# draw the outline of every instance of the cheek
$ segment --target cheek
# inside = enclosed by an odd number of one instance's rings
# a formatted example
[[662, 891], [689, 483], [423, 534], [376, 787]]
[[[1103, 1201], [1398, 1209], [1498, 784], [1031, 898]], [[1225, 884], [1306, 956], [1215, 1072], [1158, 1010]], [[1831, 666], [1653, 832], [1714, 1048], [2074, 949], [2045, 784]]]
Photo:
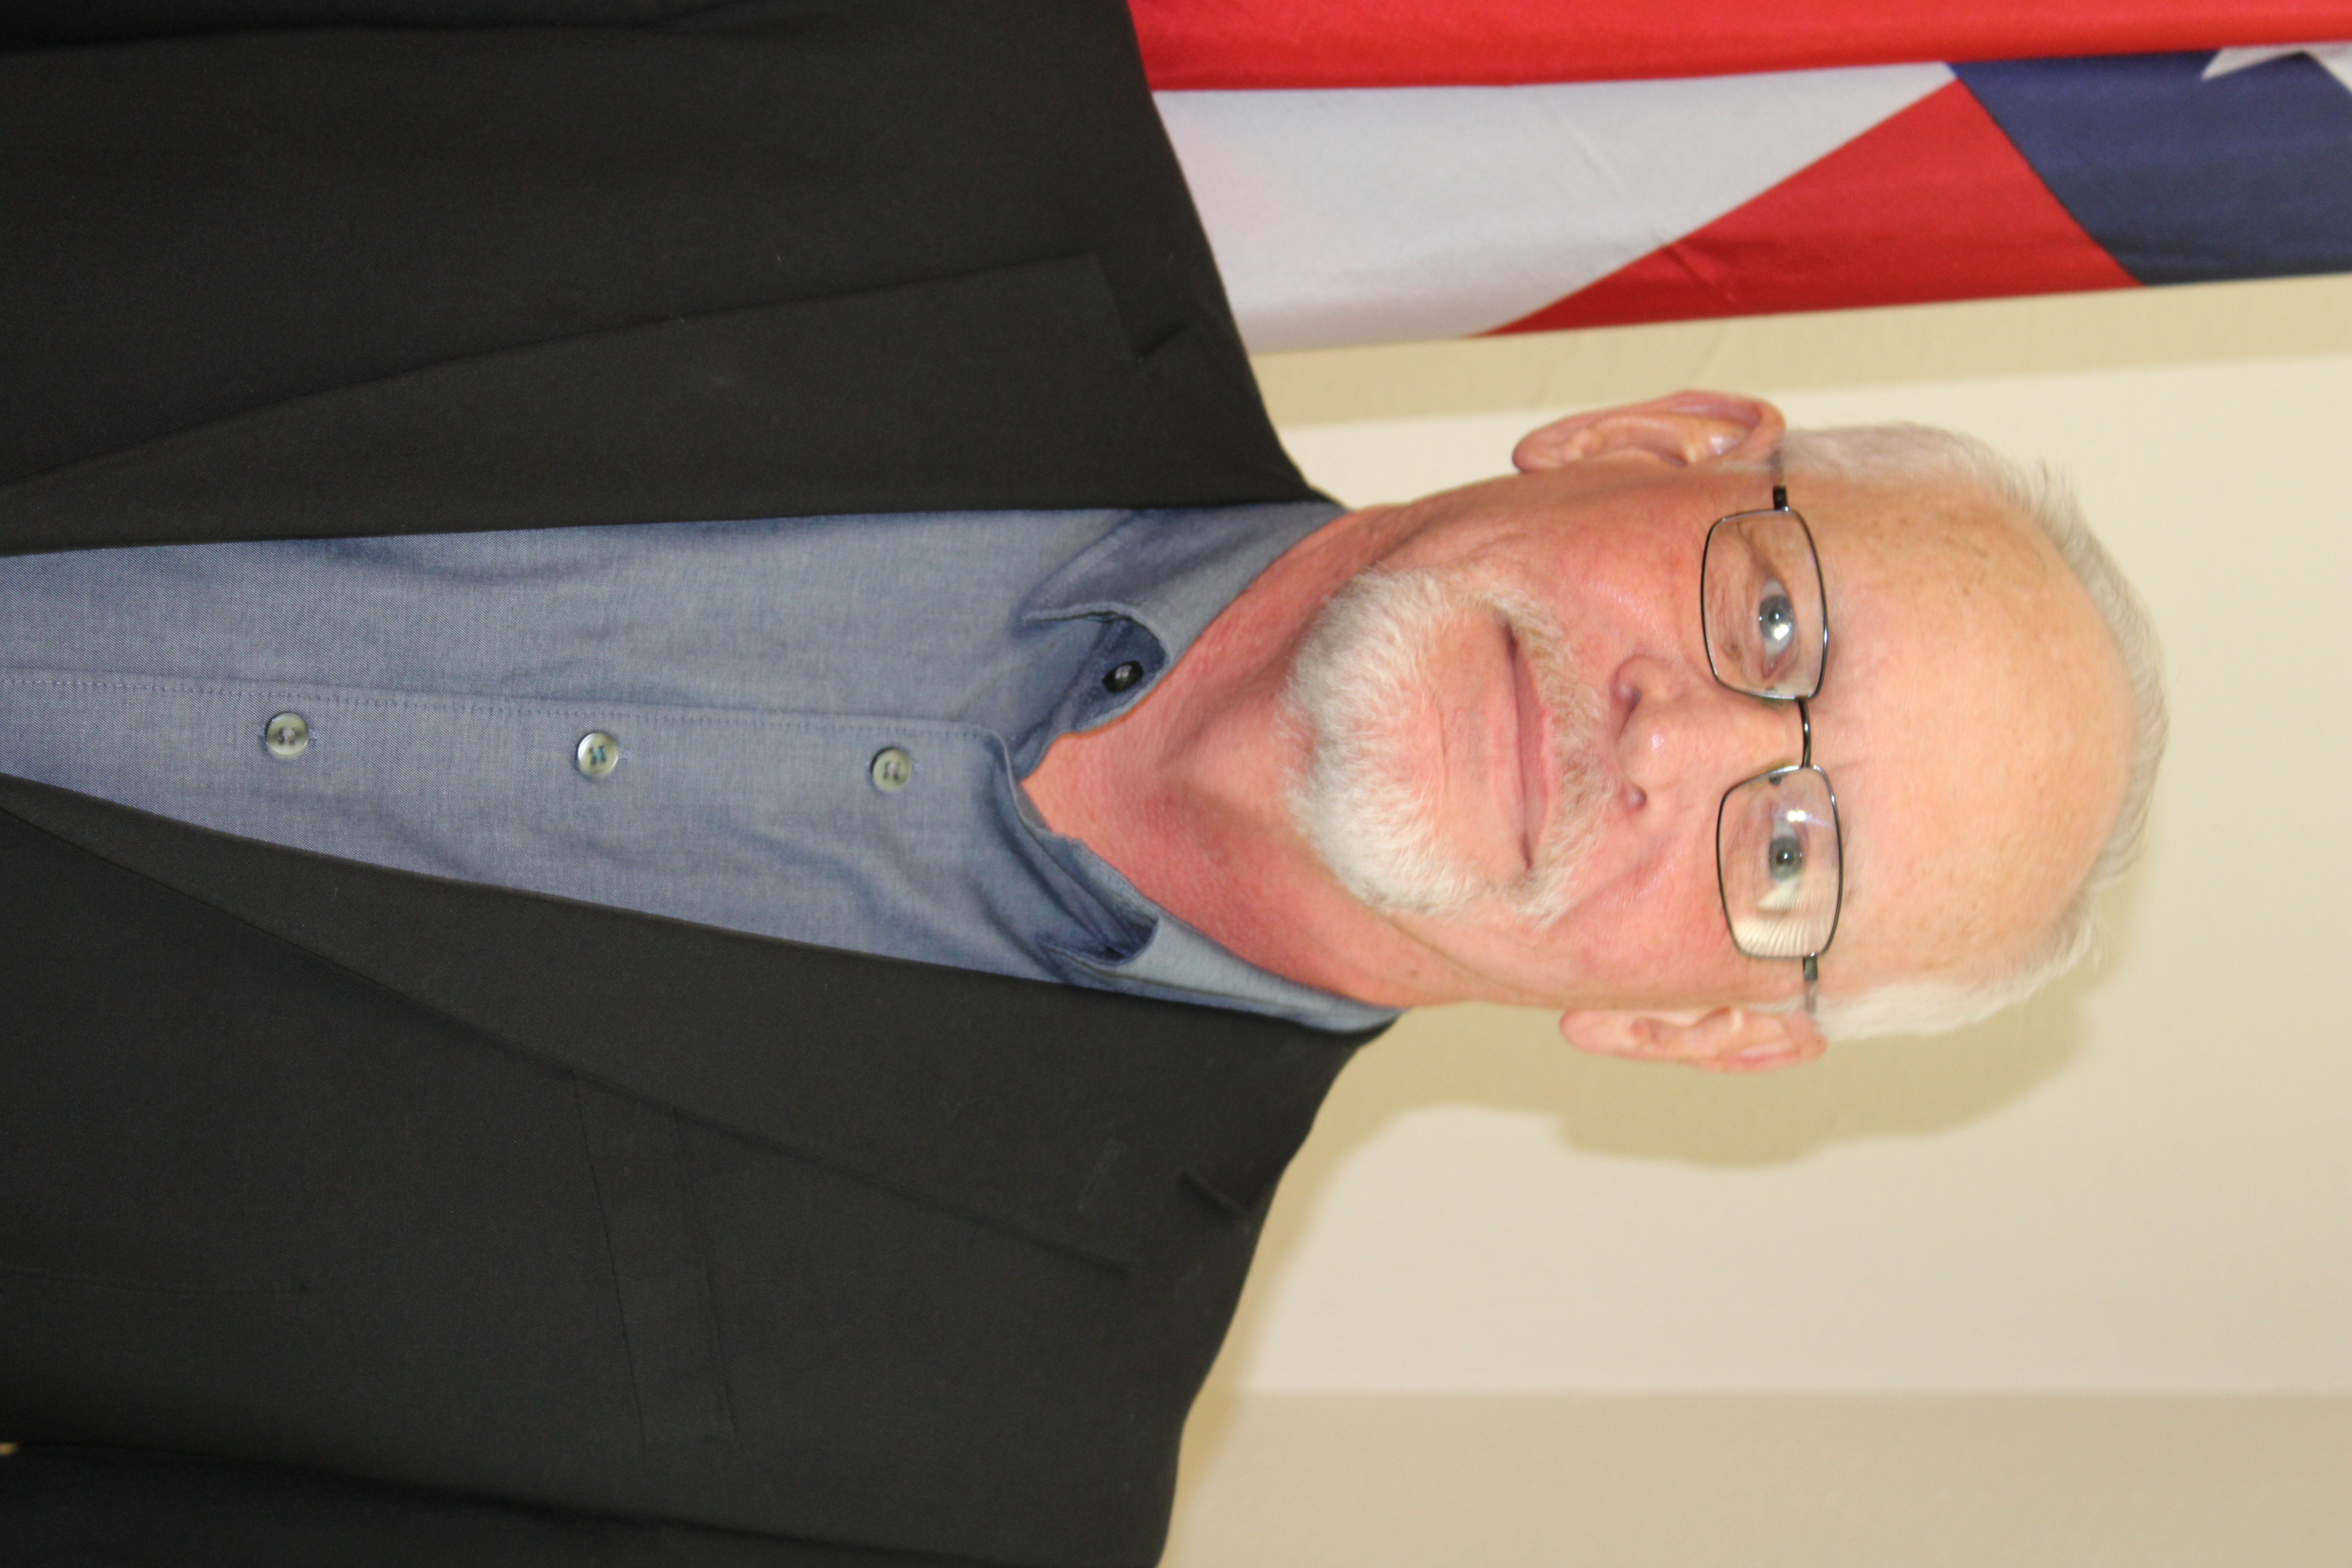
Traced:
[[1624, 984], [1680, 986], [1720, 977], [1740, 964], [1722, 915], [1711, 842], [1704, 847], [1678, 846], [1642, 875], [1601, 889], [1587, 910], [1586, 948], [1596, 977]]
[[1711, 834], [1703, 840], [1642, 844], [1622, 820], [1605, 836], [1591, 859], [1591, 875], [1569, 916], [1545, 929], [1517, 926], [1505, 934], [1516, 955], [1533, 968], [1562, 973], [1575, 986], [1624, 1001], [1722, 999], [1751, 976], [1752, 964], [1733, 949], [1721, 910]]
[[1801, 989], [1801, 969], [1794, 963], [1748, 957], [1736, 948], [1721, 902], [1711, 815], [1704, 833], [1685, 830], [1625, 877], [1597, 891], [1586, 916], [1585, 944], [1591, 978], [1629, 998], [1647, 998], [1660, 1005], [1707, 1005], [1784, 998]]

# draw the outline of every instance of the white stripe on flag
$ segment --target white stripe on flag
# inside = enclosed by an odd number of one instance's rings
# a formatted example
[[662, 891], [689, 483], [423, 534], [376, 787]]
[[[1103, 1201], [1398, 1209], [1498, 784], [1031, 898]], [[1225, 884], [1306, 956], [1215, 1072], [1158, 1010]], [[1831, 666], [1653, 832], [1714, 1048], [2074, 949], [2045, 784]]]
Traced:
[[2209, 80], [2278, 58], [2306, 54], [2347, 88], [2352, 91], [2352, 41], [2294, 46], [2225, 48], [2218, 51], [2200, 75]]
[[1468, 335], [1512, 321], [1712, 221], [1955, 79], [1943, 64], [1924, 64], [1686, 79], [1496, 87], [1172, 92], [1156, 94], [1250, 348], [1262, 351]]

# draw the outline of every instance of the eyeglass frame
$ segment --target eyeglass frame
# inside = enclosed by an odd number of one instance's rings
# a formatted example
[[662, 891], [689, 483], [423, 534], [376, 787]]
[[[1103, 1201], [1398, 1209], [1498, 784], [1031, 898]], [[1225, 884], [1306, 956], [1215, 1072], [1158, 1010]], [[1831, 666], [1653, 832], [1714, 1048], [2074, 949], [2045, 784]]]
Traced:
[[1810, 691], [1785, 695], [1755, 691], [1725, 679], [1718, 668], [1707, 616], [1706, 563], [1718, 528], [1734, 519], [1759, 515], [1754, 511], [1725, 514], [1710, 525], [1703, 546], [1699, 584], [1702, 645], [1712, 678], [1725, 689], [1768, 702], [1794, 704], [1801, 722], [1801, 751], [1800, 763], [1770, 769], [1732, 784], [1718, 802], [1716, 844], [1718, 901], [1736, 950], [1748, 957], [1777, 961], [1780, 955], [1753, 953], [1741, 945], [1730, 908], [1723, 861], [1724, 818], [1734, 795], [1754, 784], [1775, 784], [1799, 772], [1817, 774], [1830, 803], [1830, 819], [1837, 852], [1837, 880], [1829, 931], [1811, 952], [1800, 955], [1805, 985], [1805, 1006], [1809, 1018], [1817, 1013], [1819, 987], [1818, 959], [1832, 943], [1842, 914], [1843, 882], [1843, 829], [1834, 788], [1826, 771], [1811, 764], [1811, 730], [1808, 702], [1817, 698], [1826, 679], [1830, 638], [1830, 620], [1817, 544], [1804, 517], [1789, 506], [1776, 456], [1771, 512], [1783, 513], [1795, 521], [1802, 534], [1811, 561], [1821, 611], [1821, 663]]

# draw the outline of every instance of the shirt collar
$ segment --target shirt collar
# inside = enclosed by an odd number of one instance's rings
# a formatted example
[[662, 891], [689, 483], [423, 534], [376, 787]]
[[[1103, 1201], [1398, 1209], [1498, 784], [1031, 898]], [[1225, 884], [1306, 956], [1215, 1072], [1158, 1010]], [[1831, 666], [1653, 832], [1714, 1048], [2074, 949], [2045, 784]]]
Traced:
[[1146, 899], [1123, 875], [1076, 840], [1040, 832], [1041, 839], [1049, 837], [1062, 865], [1142, 933], [1140, 940], [1124, 951], [1086, 950], [1048, 940], [1044, 945], [1066, 979], [1169, 1000], [1243, 1008], [1335, 1033], [1386, 1027], [1402, 1010], [1366, 1003], [1296, 982], [1245, 961]]
[[1202, 631], [1282, 553], [1346, 511], [1335, 502], [1316, 501], [1202, 509], [1142, 510], [1130, 513], [1042, 584], [1023, 607], [1022, 619], [1033, 623], [1081, 616], [1122, 616], [1136, 622], [1158, 639], [1164, 655], [1163, 668], [1180, 659]]

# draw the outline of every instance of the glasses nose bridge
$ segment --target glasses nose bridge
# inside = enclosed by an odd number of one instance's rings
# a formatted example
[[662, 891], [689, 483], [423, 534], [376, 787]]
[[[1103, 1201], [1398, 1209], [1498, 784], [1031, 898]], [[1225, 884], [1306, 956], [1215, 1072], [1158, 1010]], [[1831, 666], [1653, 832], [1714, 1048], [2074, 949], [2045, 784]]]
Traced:
[[[1753, 719], [1741, 729], [1743, 752], [1753, 752], [1725, 782], [1727, 786], [1787, 767], [1811, 765], [1811, 742], [1810, 708], [1806, 700], [1773, 698], [1745, 691], [1717, 681]], [[1790, 732], [1790, 719], [1794, 719], [1794, 734]]]
[[1723, 794], [1740, 784], [1803, 761], [1803, 734], [1790, 731], [1789, 700], [1764, 698], [1703, 677], [1673, 691], [1654, 693], [1643, 704], [1644, 712], [1627, 730], [1623, 761], [1627, 780], [1651, 799], [1683, 799], [1714, 812]]

